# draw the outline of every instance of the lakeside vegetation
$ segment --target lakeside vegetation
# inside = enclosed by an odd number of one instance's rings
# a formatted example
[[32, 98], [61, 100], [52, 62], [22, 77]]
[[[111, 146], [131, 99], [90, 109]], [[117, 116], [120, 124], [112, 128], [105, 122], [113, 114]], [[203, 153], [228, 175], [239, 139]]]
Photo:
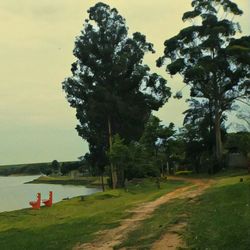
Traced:
[[30, 209], [26, 209], [10, 212], [0, 213], [0, 249], [4, 250], [37, 249], [35, 250], [54, 249], [70, 249], [78, 242], [88, 242], [94, 239], [96, 232], [106, 229], [115, 227], [120, 224], [120, 220], [130, 216], [129, 209], [141, 203], [153, 200], [168, 192], [172, 191], [177, 188], [188, 184], [180, 181], [167, 181], [161, 185], [161, 189], [158, 189], [154, 181], [146, 180], [135, 183], [131, 183], [128, 188], [128, 193], [122, 189], [110, 190], [103, 193], [97, 193], [93, 195], [85, 197], [83, 202], [79, 197], [57, 203], [50, 208], [43, 207], [38, 212]]

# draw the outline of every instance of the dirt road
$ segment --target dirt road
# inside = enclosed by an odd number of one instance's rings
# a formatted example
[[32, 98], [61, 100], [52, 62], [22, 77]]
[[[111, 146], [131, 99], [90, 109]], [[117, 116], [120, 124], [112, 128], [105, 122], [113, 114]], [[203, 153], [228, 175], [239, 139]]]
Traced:
[[[170, 201], [174, 199], [193, 198], [199, 195], [213, 183], [207, 180], [178, 178], [176, 177], [172, 177], [168, 179], [185, 180], [193, 184], [189, 186], [183, 187], [177, 189], [172, 192], [168, 193], [153, 201], [142, 204], [131, 211], [132, 215], [129, 219], [122, 220], [120, 226], [112, 229], [100, 232], [100, 233], [96, 240], [93, 242], [85, 244], [79, 244], [72, 249], [75, 250], [112, 250], [114, 246], [122, 242], [126, 237], [128, 233], [136, 229], [140, 224], [140, 222], [148, 218], [154, 211], [157, 208], [161, 205]], [[185, 224], [177, 224], [173, 227], [169, 229], [167, 233], [159, 240], [154, 243], [152, 249], [155, 250], [161, 250], [176, 249], [181, 246], [185, 245], [181, 238], [180, 239], [178, 231], [184, 230]]]

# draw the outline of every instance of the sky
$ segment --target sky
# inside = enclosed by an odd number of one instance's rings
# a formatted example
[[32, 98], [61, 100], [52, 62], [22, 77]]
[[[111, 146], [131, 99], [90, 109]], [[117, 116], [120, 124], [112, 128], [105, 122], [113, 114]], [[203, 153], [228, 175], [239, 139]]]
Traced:
[[[87, 143], [79, 137], [75, 128], [77, 122], [74, 109], [70, 108], [61, 87], [61, 82], [67, 77], [71, 75], [70, 68], [75, 59], [72, 54], [75, 38], [80, 32], [84, 21], [87, 17], [87, 10], [99, 1], [91, 0], [42, 0], [38, 1], [30, 0], [0, 0], [0, 30], [1, 34], [0, 45], [0, 158], [0, 165], [9, 164], [41, 162], [50, 162], [55, 159], [62, 161], [76, 160], [80, 156], [85, 154], [88, 150]], [[156, 55], [146, 56], [145, 62], [156, 72], [168, 79], [168, 84], [172, 89], [173, 93], [181, 89], [184, 85], [180, 77], [170, 78], [163, 69], [155, 68], [155, 60], [163, 54], [163, 42], [174, 35], [186, 25], [181, 19], [183, 12], [191, 10], [190, 5], [191, 0], [180, 0], [176, 1], [168, 0], [105, 0], [104, 2], [117, 9], [126, 20], [131, 33], [138, 31], [146, 35], [147, 39], [155, 45]], [[180, 100], [171, 99], [155, 114], [165, 123], [174, 122], [177, 126], [181, 126], [183, 118], [182, 112], [188, 107], [184, 99]], [[245, 13], [239, 20], [245, 33], [250, 35], [250, 0], [236, 0]], [[186, 87], [183, 94], [189, 94]]]

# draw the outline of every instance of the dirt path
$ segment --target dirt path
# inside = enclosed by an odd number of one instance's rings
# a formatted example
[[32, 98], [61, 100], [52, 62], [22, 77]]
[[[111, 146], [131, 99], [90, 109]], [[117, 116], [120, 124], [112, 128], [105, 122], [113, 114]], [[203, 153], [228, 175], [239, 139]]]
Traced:
[[[194, 179], [177, 178], [173, 177], [168, 179], [185, 180], [192, 183], [193, 185], [176, 189], [172, 192], [168, 193], [153, 201], [142, 204], [137, 207], [131, 211], [132, 215], [129, 219], [122, 220], [120, 226], [106, 231], [102, 231], [94, 242], [75, 246], [73, 250], [112, 250], [114, 246], [120, 243], [125, 239], [127, 234], [135, 229], [139, 225], [141, 221], [149, 217], [154, 211], [157, 208], [161, 205], [172, 200], [176, 198], [182, 199], [183, 198], [193, 198], [200, 195], [203, 191], [211, 185], [211, 181]], [[160, 250], [177, 249], [177, 247], [184, 246], [184, 244], [179, 236], [179, 232], [186, 226], [177, 224], [172, 228], [163, 237], [153, 245], [153, 250]]]
[[[186, 229], [187, 224], [185, 220], [187, 216], [186, 214], [180, 216], [180, 219], [184, 219], [178, 223], [171, 226], [168, 230], [160, 239], [155, 242], [154, 243], [151, 249], [152, 250], [174, 250], [180, 248], [181, 248], [185, 249], [186, 247], [185, 243], [182, 238], [181, 236], [182, 232]], [[204, 190], [211, 186], [212, 182], [211, 180], [209, 181], [199, 180], [193, 179], [192, 182], [197, 188], [193, 190], [188, 190], [179, 196], [178, 198], [190, 198], [189, 202], [195, 202], [195, 198], [202, 194]]]

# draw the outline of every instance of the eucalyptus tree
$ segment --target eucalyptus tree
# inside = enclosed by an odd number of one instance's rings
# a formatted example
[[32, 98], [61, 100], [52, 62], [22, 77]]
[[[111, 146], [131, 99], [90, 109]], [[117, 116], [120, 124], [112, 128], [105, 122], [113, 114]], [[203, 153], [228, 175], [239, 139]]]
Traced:
[[[125, 20], [118, 12], [115, 8], [111, 8], [106, 4], [100, 2], [88, 10], [89, 18], [85, 20], [84, 27], [80, 34], [76, 39], [73, 53], [76, 59], [71, 68], [72, 76], [66, 79], [63, 83], [63, 88], [67, 95], [67, 99], [71, 106], [76, 109], [76, 116], [79, 122], [76, 128], [80, 136], [89, 142], [90, 153], [97, 148], [103, 152], [110, 150], [112, 146], [112, 135], [118, 134], [128, 143], [132, 140], [138, 140], [143, 132], [145, 122], [148, 120], [152, 110], [158, 110], [166, 102], [170, 95], [170, 90], [166, 85], [166, 80], [157, 74], [151, 72], [149, 66], [143, 64], [143, 60], [145, 53], [154, 53], [153, 44], [146, 41], [146, 37], [138, 32], [129, 36]], [[115, 169], [111, 169], [114, 186], [115, 188]]]
[[226, 111], [230, 110], [235, 100], [246, 97], [249, 93], [249, 63], [246, 59], [249, 55], [249, 51], [239, 58], [232, 50], [238, 40], [233, 37], [240, 31], [240, 27], [238, 23], [233, 21], [235, 16], [243, 15], [242, 12], [235, 3], [229, 0], [193, 0], [192, 3], [193, 10], [187, 12], [183, 14], [182, 21], [190, 21], [192, 25], [183, 29], [175, 36], [165, 41], [165, 45], [164, 56], [158, 59], [157, 64], [159, 66], [167, 65], [166, 70], [172, 75], [179, 74], [183, 76], [184, 82], [190, 86], [190, 93], [191, 97], [208, 101], [214, 113], [214, 125], [216, 145], [216, 157], [218, 162], [221, 162], [222, 157], [221, 126], [222, 118]]

